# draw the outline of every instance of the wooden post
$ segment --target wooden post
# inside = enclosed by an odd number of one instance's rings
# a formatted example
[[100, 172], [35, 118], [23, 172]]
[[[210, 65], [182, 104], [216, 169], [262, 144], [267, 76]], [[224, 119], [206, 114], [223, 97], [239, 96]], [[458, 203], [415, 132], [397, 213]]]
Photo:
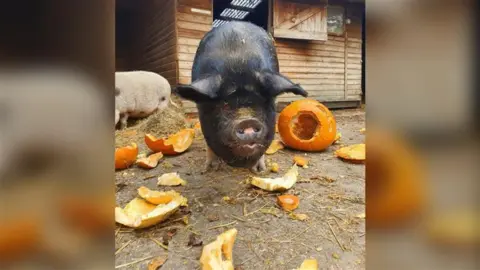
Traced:
[[344, 16], [345, 14], [344, 21], [344, 40], [345, 38], [344, 47], [345, 48], [344, 55], [344, 99], [347, 100], [348, 95], [347, 90], [348, 92], [348, 34], [346, 21], [347, 19], [347, 6], [345, 6], [344, 11]]

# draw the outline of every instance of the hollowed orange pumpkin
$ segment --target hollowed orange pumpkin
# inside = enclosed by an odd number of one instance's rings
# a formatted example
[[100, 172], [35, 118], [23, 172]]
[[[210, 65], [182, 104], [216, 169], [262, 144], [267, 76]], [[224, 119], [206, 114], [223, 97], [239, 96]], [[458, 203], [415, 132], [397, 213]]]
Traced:
[[133, 143], [129, 146], [123, 147], [115, 149], [115, 169], [124, 169], [130, 167], [136, 160], [136, 158], [138, 154], [138, 149], [137, 144]]
[[397, 136], [381, 131], [370, 132], [367, 140], [368, 152], [369, 156], [366, 160], [366, 190], [367, 204], [366, 209], [367, 227], [371, 228], [380, 227], [389, 227], [403, 224], [421, 211], [425, 202], [424, 184], [423, 174], [420, 169], [421, 165], [417, 157], [407, 143]]
[[182, 153], [188, 149], [192, 144], [195, 133], [195, 129], [184, 129], [167, 138], [162, 138], [158, 139], [150, 134], [145, 134], [145, 143], [152, 151], [157, 152], [161, 152], [166, 155], [173, 155]]
[[306, 151], [319, 151], [323, 150], [329, 146], [335, 141], [336, 133], [336, 122], [333, 115], [328, 108], [316, 100], [307, 99], [304, 99], [293, 102], [283, 109], [279, 116], [278, 125], [279, 133], [284, 143], [291, 148]]

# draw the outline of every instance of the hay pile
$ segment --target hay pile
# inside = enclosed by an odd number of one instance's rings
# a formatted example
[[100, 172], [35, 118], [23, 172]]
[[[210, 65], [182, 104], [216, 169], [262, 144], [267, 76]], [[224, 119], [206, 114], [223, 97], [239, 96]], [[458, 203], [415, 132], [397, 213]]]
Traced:
[[157, 137], [165, 137], [175, 133], [182, 129], [186, 128], [188, 125], [186, 117], [184, 112], [180, 105], [182, 103], [175, 101], [179, 105], [179, 109], [171, 104], [163, 111], [152, 115], [146, 118], [137, 120], [133, 125], [123, 130], [115, 130], [115, 146], [119, 147], [127, 145], [132, 142], [141, 143], [144, 139], [144, 135], [147, 133], [151, 134]]

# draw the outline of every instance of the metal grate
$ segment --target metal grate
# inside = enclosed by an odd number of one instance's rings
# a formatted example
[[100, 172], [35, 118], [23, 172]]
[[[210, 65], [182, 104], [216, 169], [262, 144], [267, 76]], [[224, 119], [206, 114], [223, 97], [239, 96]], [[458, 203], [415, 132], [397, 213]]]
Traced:
[[248, 8], [254, 9], [262, 0], [233, 0], [231, 3], [232, 6], [236, 6]]
[[229, 8], [225, 8], [227, 9], [224, 9], [220, 15], [220, 16], [228, 18], [238, 19], [241, 20], [245, 18], [248, 14], [250, 12], [238, 10]]
[[228, 23], [228, 21], [217, 19], [215, 19], [212, 24], [212, 27], [217, 27], [222, 25]]

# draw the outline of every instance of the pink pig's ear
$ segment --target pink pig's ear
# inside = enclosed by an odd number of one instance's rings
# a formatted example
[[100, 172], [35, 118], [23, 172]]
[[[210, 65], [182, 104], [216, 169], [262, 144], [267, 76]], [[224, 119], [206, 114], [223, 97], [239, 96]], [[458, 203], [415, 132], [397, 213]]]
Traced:
[[214, 99], [218, 96], [218, 92], [221, 82], [221, 78], [218, 76], [210, 76], [205, 78], [194, 81], [191, 85], [178, 85], [175, 89], [176, 93], [181, 97], [185, 99], [190, 100], [194, 102], [204, 102], [209, 101]]
[[296, 95], [300, 95], [304, 97], [308, 97], [308, 92], [305, 91], [299, 84], [295, 84], [287, 78], [279, 73], [265, 72], [257, 73], [257, 77], [263, 86], [264, 92], [267, 96], [274, 97], [284, 93], [292, 93]]

